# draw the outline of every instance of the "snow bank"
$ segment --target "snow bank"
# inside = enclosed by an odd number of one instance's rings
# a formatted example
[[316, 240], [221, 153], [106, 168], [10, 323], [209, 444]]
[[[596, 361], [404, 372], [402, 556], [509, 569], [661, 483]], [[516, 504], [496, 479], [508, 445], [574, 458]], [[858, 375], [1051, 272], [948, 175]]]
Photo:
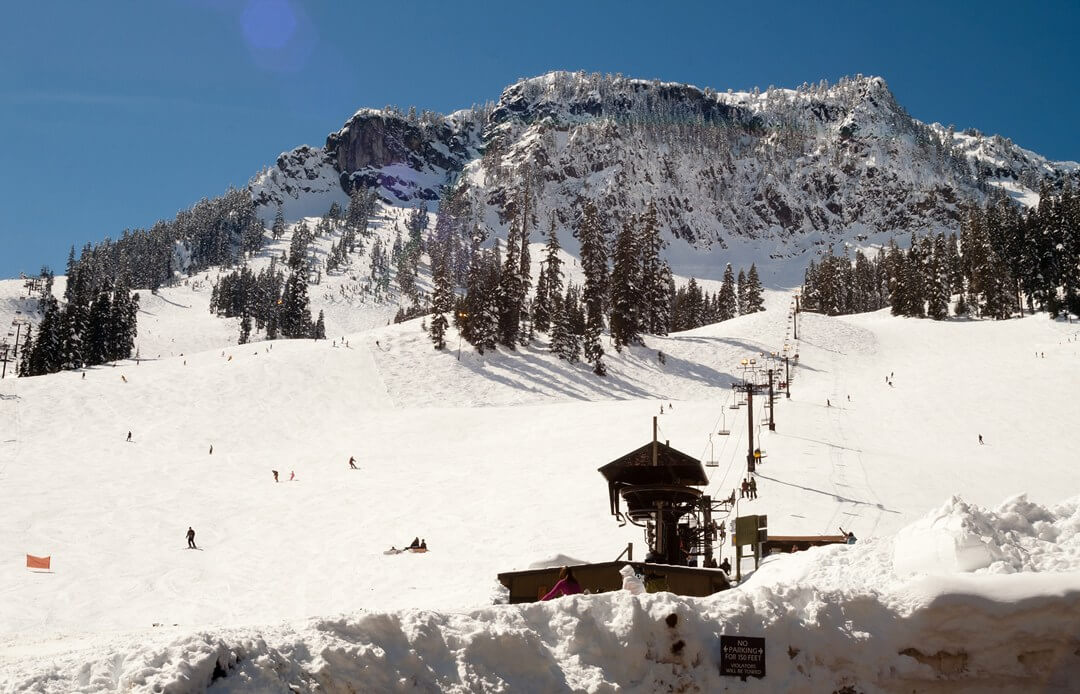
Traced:
[[[770, 559], [741, 587], [700, 600], [665, 593], [637, 596], [625, 592], [572, 596], [545, 603], [494, 606], [460, 613], [408, 610], [392, 613], [365, 613], [271, 628], [142, 637], [11, 663], [0, 680], [4, 691], [69, 692], [128, 691], [185, 692], [314, 691], [417, 691], [626, 692], [748, 690], [819, 692], [851, 687], [858, 691], [1068, 691], [1080, 661], [1080, 554], [1077, 550], [1079, 497], [1049, 509], [1019, 496], [992, 512], [953, 498], [891, 539], [826, 547]], [[720, 635], [765, 637], [767, 680], [758, 684], [720, 676]], [[575, 561], [560, 555], [540, 564]]]
[[901, 530], [895, 540], [894, 563], [897, 573], [931, 573], [972, 572], [1005, 573], [1040, 571], [1074, 571], [1080, 568], [1076, 560], [1080, 555], [1080, 510], [1075, 500], [1050, 509], [1028, 501], [1025, 494], [1007, 500], [996, 512], [967, 503], [955, 496], [935, 512]]

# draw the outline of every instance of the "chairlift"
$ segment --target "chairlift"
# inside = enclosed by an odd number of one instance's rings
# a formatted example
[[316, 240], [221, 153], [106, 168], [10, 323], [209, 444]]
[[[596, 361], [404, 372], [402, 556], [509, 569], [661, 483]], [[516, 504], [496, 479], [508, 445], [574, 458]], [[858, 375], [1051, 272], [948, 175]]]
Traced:
[[725, 413], [721, 409], [722, 421], [721, 427], [716, 433], [719, 435], [725, 436], [730, 435], [730, 431], [726, 425], [726, 417]]
[[706, 467], [719, 467], [719, 462], [715, 459], [713, 442], [712, 439], [712, 435], [710, 432], [709, 437], [710, 458], [705, 464]]

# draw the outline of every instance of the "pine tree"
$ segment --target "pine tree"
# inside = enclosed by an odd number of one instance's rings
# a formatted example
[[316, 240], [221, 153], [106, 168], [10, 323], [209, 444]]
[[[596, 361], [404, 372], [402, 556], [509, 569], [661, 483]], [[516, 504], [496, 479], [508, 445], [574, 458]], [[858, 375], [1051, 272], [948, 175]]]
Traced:
[[[745, 272], [740, 268], [737, 281], [736, 296], [738, 313], [741, 315], [748, 313], [746, 295], [747, 285]], [[824, 312], [825, 308], [819, 304]]]
[[445, 333], [448, 326], [448, 321], [445, 314], [453, 309], [454, 299], [450, 264], [444, 254], [432, 257], [432, 266], [434, 289], [432, 297], [432, 309], [434, 313], [429, 330], [429, 334], [436, 350], [441, 350], [445, 348]]
[[307, 282], [299, 272], [293, 272], [289, 277], [285, 285], [281, 300], [281, 309], [278, 316], [278, 325], [282, 336], [286, 338], [305, 338], [311, 335], [311, 322], [307, 289]]
[[660, 257], [665, 244], [660, 234], [655, 203], [650, 203], [639, 224], [640, 236], [638, 243], [641, 256], [641, 327], [643, 331], [658, 335], [666, 335], [670, 327], [670, 307], [672, 296], [670, 291], [671, 277], [670, 266]]
[[[101, 292], [91, 306], [89, 315], [88, 328], [88, 338], [86, 342], [86, 363], [90, 365], [99, 365], [109, 361], [110, 351], [110, 336], [111, 332], [110, 319], [112, 315], [112, 309], [110, 297], [106, 292]], [[43, 343], [39, 340], [39, 346]]]
[[598, 210], [590, 200], [583, 204], [582, 217], [575, 232], [581, 246], [581, 262], [585, 277], [583, 300], [585, 306], [586, 320], [584, 347], [586, 361], [592, 364], [597, 375], [604, 375], [606, 370], [602, 362], [604, 352], [599, 340], [603, 330], [604, 303], [609, 283], [606, 247], [603, 228], [600, 221]]
[[642, 343], [641, 334], [643, 327], [641, 319], [642, 271], [638, 233], [635, 227], [635, 220], [629, 219], [617, 237], [610, 283], [611, 287], [611, 305], [610, 328], [612, 338], [617, 351], [621, 351], [622, 346]]
[[722, 285], [717, 297], [718, 308], [717, 308], [718, 320], [722, 321], [729, 320], [737, 315], [737, 301], [734, 272], [730, 262], [726, 266], [723, 277]]
[[238, 344], [244, 344], [249, 343], [252, 329], [252, 325], [251, 316], [244, 314], [240, 323], [240, 333], [238, 341]]
[[285, 234], [285, 222], [282, 205], [278, 203], [276, 210], [274, 220], [272, 226], [272, 235], [274, 239], [279, 239]]
[[752, 264], [746, 278], [746, 282], [747, 286], [745, 294], [745, 301], [746, 313], [756, 313], [764, 310], [764, 305], [762, 293], [763, 289], [756, 268], [756, 264]]
[[533, 322], [537, 330], [548, 332], [552, 324], [554, 305], [562, 295], [562, 260], [559, 252], [561, 248], [557, 236], [555, 215], [552, 214], [545, 250], [545, 257], [537, 285], [536, 298], [533, 305]]

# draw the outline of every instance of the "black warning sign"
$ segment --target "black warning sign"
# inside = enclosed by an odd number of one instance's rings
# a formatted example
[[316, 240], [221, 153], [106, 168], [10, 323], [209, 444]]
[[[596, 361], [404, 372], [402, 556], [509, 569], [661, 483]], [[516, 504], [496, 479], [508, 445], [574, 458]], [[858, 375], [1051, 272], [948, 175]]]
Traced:
[[762, 678], [766, 675], [765, 656], [765, 638], [721, 635], [721, 651], [720, 674], [726, 676], [753, 677]]

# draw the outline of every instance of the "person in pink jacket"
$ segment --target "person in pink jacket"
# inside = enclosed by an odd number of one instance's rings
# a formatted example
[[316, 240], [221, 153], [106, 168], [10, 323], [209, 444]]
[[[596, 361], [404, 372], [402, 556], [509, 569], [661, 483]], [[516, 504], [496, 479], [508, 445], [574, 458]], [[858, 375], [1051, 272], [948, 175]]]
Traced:
[[569, 567], [564, 566], [560, 571], [558, 581], [552, 589], [540, 599], [546, 601], [566, 595], [578, 594], [582, 593], [582, 588], [575, 578], [572, 571]]

